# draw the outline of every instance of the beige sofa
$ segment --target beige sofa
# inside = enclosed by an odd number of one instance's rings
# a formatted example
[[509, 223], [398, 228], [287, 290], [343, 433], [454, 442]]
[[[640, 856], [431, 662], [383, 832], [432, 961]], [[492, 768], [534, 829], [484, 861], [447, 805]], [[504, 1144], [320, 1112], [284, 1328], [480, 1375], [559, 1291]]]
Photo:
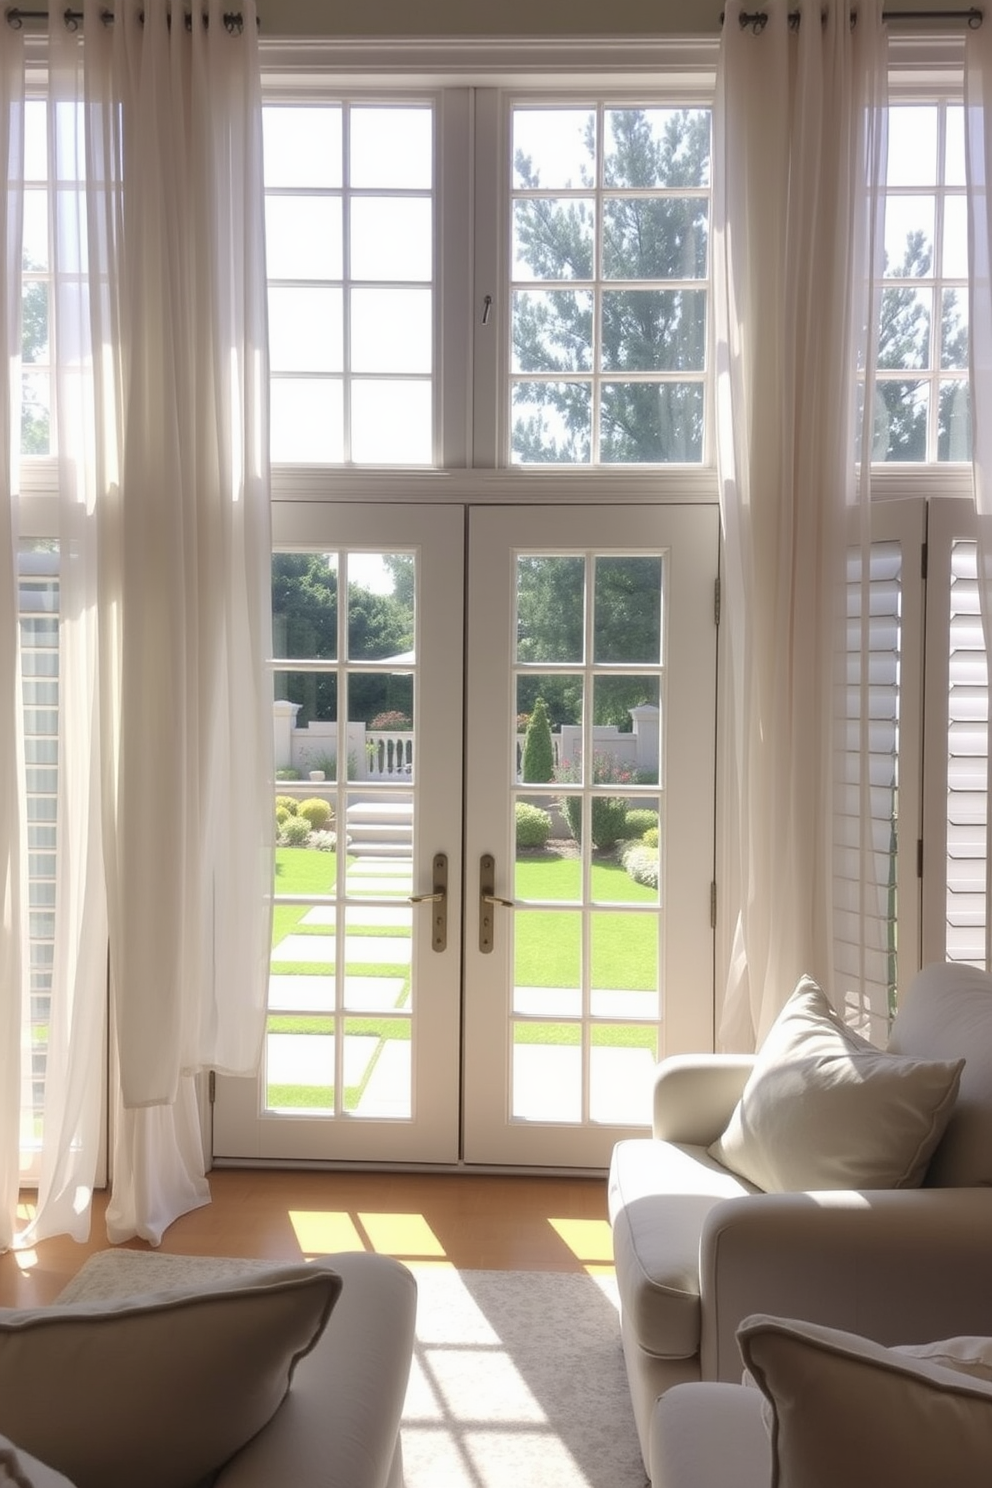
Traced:
[[399, 1430], [414, 1342], [417, 1285], [410, 1270], [388, 1257], [350, 1252], [207, 1284], [107, 1301], [80, 1301], [29, 1310], [0, 1310], [0, 1479], [29, 1488], [270, 1488], [274, 1483], [306, 1488], [401, 1488], [403, 1480]]
[[[940, 1145], [918, 1149], [928, 1157], [923, 1186], [905, 1187], [846, 1183], [793, 1185], [794, 1191], [768, 1192], [719, 1161], [711, 1150], [730, 1130], [736, 1107], [759, 1061], [756, 1056], [678, 1057], [661, 1062], [656, 1075], [652, 1137], [618, 1143], [610, 1169], [609, 1202], [621, 1311], [622, 1343], [642, 1452], [650, 1473], [651, 1418], [656, 1399], [672, 1386], [689, 1381], [740, 1382], [742, 1364], [735, 1334], [744, 1317], [757, 1312], [827, 1324], [886, 1344], [920, 1342], [968, 1333], [992, 1334], [992, 978], [968, 966], [929, 966], [913, 981], [893, 1025], [887, 1050], [916, 1071], [942, 1061], [950, 1071], [950, 1100], [933, 1129]], [[866, 1135], [877, 1136], [885, 1124], [861, 1117]], [[903, 1173], [905, 1182], [918, 1183], [920, 1171]], [[878, 1057], [859, 1051], [850, 1064]]]

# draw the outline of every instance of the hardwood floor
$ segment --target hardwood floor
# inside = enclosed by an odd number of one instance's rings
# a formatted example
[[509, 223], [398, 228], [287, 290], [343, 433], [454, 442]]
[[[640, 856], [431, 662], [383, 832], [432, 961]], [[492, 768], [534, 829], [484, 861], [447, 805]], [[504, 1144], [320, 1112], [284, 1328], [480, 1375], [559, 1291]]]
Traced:
[[[366, 1249], [392, 1255], [413, 1266], [447, 1265], [460, 1269], [504, 1269], [570, 1271], [613, 1269], [604, 1179], [506, 1176], [224, 1170], [211, 1172], [212, 1203], [177, 1220], [162, 1239], [162, 1252], [292, 1259], [339, 1250]], [[63, 1237], [41, 1242], [35, 1250], [0, 1254], [0, 1306], [40, 1305], [52, 1301], [92, 1253], [108, 1247], [104, 1221], [106, 1194], [95, 1196], [90, 1238], [84, 1245]], [[136, 1240], [128, 1248], [147, 1249]]]

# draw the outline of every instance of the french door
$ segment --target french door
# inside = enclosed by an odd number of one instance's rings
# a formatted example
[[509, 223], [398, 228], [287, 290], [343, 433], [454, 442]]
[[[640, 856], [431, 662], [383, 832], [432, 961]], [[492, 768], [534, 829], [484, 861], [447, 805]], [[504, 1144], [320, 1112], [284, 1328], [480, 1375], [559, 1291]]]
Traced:
[[214, 1158], [604, 1167], [614, 1141], [649, 1122], [650, 1070], [663, 1053], [713, 1047], [711, 888], [713, 873], [717, 516], [710, 506], [515, 507], [295, 505], [276, 507], [274, 713], [279, 828], [269, 1027], [258, 1080], [219, 1080], [214, 1117]]

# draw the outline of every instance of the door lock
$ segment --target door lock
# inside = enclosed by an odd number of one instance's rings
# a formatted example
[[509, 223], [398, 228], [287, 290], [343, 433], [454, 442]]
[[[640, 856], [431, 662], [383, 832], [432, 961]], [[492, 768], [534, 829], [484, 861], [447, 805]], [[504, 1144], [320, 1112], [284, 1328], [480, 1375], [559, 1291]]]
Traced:
[[447, 898], [448, 862], [446, 854], [438, 853], [433, 857], [432, 872], [433, 892], [409, 896], [409, 903], [414, 904], [429, 902], [435, 905], [432, 911], [432, 949], [436, 952], [445, 951], [447, 943]]
[[483, 953], [491, 953], [494, 945], [494, 919], [493, 908], [499, 906], [513, 909], [514, 901], [495, 895], [495, 858], [490, 854], [484, 854], [480, 861], [479, 951]]

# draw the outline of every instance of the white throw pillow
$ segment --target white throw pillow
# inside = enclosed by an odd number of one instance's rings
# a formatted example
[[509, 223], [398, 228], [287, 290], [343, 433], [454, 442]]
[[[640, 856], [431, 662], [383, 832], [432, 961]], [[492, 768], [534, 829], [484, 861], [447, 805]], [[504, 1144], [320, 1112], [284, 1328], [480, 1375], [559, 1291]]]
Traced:
[[4, 1436], [0, 1436], [0, 1488], [74, 1488], [69, 1479], [39, 1461], [33, 1456], [20, 1450]]
[[327, 1267], [298, 1264], [219, 1283], [108, 1302], [72, 1303], [27, 1310], [0, 1309], [0, 1431], [84, 1488], [188, 1488], [211, 1475], [270, 1420], [286, 1395], [296, 1363], [317, 1343], [341, 1290], [341, 1279]]
[[889, 1349], [850, 1333], [792, 1320], [755, 1315], [744, 1320], [737, 1334], [744, 1361], [772, 1408], [773, 1488], [881, 1488], [889, 1484], [904, 1488], [987, 1488], [992, 1481], [992, 1384], [897, 1349]]
[[767, 1192], [917, 1187], [922, 1181], [930, 1158], [953, 1111], [964, 1061], [932, 1061], [882, 1052], [846, 1026], [813, 979], [804, 977], [769, 1031], [725, 1132], [707, 1151], [726, 1167]]

